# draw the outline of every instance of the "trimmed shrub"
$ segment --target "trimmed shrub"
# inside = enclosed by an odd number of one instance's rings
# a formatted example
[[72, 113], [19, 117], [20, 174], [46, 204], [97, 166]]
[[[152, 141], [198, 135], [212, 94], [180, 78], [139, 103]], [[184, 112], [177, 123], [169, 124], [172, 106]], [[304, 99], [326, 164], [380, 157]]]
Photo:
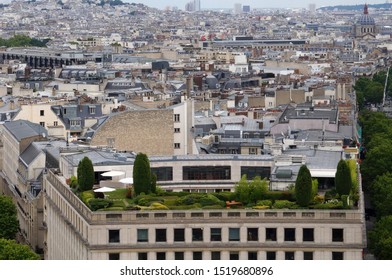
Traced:
[[333, 202], [328, 202], [320, 204], [316, 204], [309, 207], [311, 208], [316, 209], [343, 209], [343, 205], [342, 201], [335, 202], [335, 201]]
[[[202, 196], [199, 201], [202, 206], [205, 207], [203, 206], [219, 205], [225, 206], [225, 202], [222, 201], [218, 199], [218, 198], [211, 194], [207, 194], [207, 195]], [[223, 202], [223, 205], [222, 204]]]
[[151, 210], [168, 210], [170, 209], [166, 206], [158, 202], [155, 202], [151, 203], [151, 204], [149, 208]]
[[96, 210], [104, 208], [107, 208], [113, 205], [113, 202], [111, 200], [105, 199], [90, 199], [89, 202], [90, 208], [92, 211], [96, 211]]
[[138, 211], [142, 209], [138, 206], [136, 205], [135, 205], [127, 205], [124, 209], [124, 210], [133, 211]]
[[260, 209], [258, 210], [270, 209], [270, 206], [264, 205], [255, 205], [257, 206], [253, 206], [252, 209]]
[[261, 200], [257, 201], [257, 202], [256, 206], [266, 206], [268, 208], [272, 207], [273, 204], [271, 200]]
[[87, 191], [80, 193], [80, 198], [84, 204], [85, 203], [87, 206], [90, 200], [95, 198], [95, 193], [92, 191]]
[[272, 207], [272, 208], [277, 209], [287, 209], [292, 208], [296, 205], [295, 202], [293, 202], [286, 200], [276, 200]]
[[268, 191], [265, 195], [265, 199], [268, 200], [284, 200], [295, 201], [294, 195], [293, 192], [287, 191]]
[[220, 200], [224, 202], [229, 201], [235, 200], [236, 196], [237, 195], [233, 192], [220, 192], [218, 193], [212, 193], [212, 195], [216, 197]]

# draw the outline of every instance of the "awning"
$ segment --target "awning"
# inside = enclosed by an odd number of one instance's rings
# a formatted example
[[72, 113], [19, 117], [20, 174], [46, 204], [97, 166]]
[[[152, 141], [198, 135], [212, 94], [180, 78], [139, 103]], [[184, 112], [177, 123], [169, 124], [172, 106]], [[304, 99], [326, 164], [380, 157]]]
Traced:
[[111, 177], [120, 176], [125, 174], [125, 172], [121, 171], [107, 171], [109, 172], [102, 173], [101, 176], [107, 177]]

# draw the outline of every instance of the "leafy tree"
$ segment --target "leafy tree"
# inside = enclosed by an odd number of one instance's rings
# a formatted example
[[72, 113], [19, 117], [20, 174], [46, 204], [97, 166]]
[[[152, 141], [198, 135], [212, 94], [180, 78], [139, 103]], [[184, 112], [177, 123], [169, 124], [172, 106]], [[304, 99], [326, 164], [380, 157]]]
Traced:
[[298, 206], [299, 205], [302, 207], [307, 207], [309, 204], [312, 198], [312, 178], [309, 170], [306, 165], [302, 165], [299, 170], [297, 178], [295, 184], [295, 195]]
[[2, 238], [0, 238], [0, 260], [38, 260], [40, 259], [39, 255], [38, 255], [31, 250], [27, 245], [18, 244], [15, 240], [10, 240]]
[[373, 148], [367, 152], [366, 157], [361, 165], [361, 169], [362, 177], [363, 181], [366, 186], [370, 186], [372, 182], [377, 178], [375, 177], [382, 175], [387, 172], [392, 172], [392, 164], [391, 166], [392, 158], [392, 153], [387, 151], [392, 151], [392, 141], [383, 141], [377, 146]]
[[338, 164], [337, 166], [337, 170], [335, 174], [335, 185], [337, 192], [340, 196], [345, 195], [349, 195], [352, 188], [352, 182], [350, 170], [348, 165], [346, 161], [342, 159], [341, 159]]
[[369, 245], [370, 251], [374, 254], [377, 259], [384, 260], [392, 260], [392, 216], [385, 216], [375, 223], [373, 230], [369, 232]]
[[237, 200], [241, 201], [242, 203], [247, 204], [250, 202], [250, 190], [246, 174], [244, 174], [241, 178], [239, 182], [235, 185], [235, 192]]
[[84, 191], [91, 190], [94, 184], [94, 170], [92, 162], [88, 157], [84, 157], [79, 163], [78, 165], [77, 172], [77, 177], [80, 190], [80, 191]]
[[235, 195], [236, 199], [246, 205], [249, 204], [256, 204], [257, 201], [263, 199], [268, 190], [268, 184], [266, 179], [261, 180], [260, 176], [256, 176], [253, 180], [249, 182], [245, 173], [241, 178], [241, 180], [236, 184], [235, 189]]
[[0, 238], [11, 239], [15, 239], [16, 233], [18, 232], [19, 226], [19, 222], [17, 218], [17, 212], [16, 207], [11, 198], [11, 197], [6, 196], [1, 194], [0, 199]]
[[376, 211], [377, 216], [381, 217], [382, 216], [392, 215], [392, 173], [387, 173], [380, 176], [378, 176], [371, 186], [370, 190], [372, 203]]
[[149, 194], [152, 191], [151, 186], [151, 173], [149, 160], [146, 154], [140, 153], [138, 153], [135, 159], [133, 170], [133, 174], [134, 186], [135, 194], [138, 195], [141, 193]]

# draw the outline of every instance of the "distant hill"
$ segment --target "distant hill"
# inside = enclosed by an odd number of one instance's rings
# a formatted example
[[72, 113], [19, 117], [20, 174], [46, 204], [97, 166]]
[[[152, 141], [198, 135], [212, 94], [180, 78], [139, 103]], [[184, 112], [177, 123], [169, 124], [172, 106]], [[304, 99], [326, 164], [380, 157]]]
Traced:
[[[363, 10], [364, 6], [364, 4], [359, 4], [361, 5], [345, 5], [327, 6], [318, 8], [317, 10], [324, 11], [342, 10], [355, 11], [359, 11]], [[372, 9], [383, 9], [388, 10], [392, 9], [392, 4], [390, 3], [384, 3], [382, 4], [368, 4], [368, 7]]]

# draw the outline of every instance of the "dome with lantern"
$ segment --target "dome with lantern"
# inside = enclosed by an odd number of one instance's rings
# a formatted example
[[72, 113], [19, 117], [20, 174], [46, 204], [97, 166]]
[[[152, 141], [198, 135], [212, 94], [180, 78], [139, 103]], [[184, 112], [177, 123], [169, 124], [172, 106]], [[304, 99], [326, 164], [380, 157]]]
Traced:
[[369, 15], [368, 10], [368, 6], [366, 3], [364, 7], [364, 12], [362, 16], [358, 19], [357, 24], [362, 25], [375, 25], [375, 21], [374, 18]]

